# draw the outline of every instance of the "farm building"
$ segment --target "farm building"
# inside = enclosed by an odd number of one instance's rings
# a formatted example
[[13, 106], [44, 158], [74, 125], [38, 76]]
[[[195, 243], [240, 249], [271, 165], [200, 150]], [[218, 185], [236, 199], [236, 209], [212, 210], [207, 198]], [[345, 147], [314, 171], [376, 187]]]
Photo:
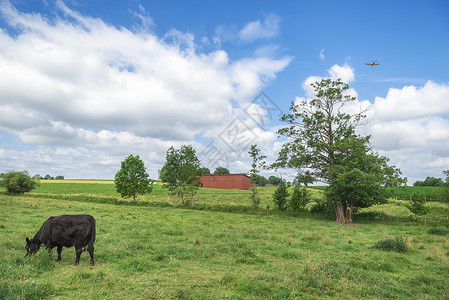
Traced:
[[226, 189], [230, 189], [249, 190], [249, 188], [253, 186], [250, 179], [247, 175], [241, 174], [222, 174], [218, 175], [214, 174], [201, 175], [201, 183], [200, 187], [207, 188]]

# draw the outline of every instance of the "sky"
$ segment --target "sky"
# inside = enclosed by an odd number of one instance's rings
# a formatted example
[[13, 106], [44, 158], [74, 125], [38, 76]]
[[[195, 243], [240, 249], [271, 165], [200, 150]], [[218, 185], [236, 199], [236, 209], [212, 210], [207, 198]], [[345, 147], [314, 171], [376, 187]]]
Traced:
[[[113, 179], [123, 160], [131, 154], [141, 156], [152, 179], [157, 179], [168, 148], [192, 145], [203, 165], [213, 171], [218, 166], [227, 167], [233, 173], [249, 172], [250, 167], [249, 146], [256, 143], [269, 163], [274, 161], [283, 141], [276, 133], [284, 125], [279, 116], [288, 112], [291, 102], [314, 97], [310, 84], [323, 78], [340, 78], [350, 86], [350, 91], [357, 99], [352, 109], [370, 108], [367, 114], [369, 122], [358, 131], [371, 137], [372, 149], [389, 158], [391, 164], [399, 167], [410, 184], [427, 176], [442, 177], [442, 171], [449, 168], [449, 2], [444, 0], [408, 1], [232, 1], [54, 0], [0, 0], [0, 172], [26, 170], [31, 174], [58, 176], [74, 179]], [[264, 171], [264, 176], [277, 175], [291, 181], [296, 174], [294, 170]], [[376, 58], [378, 66], [365, 65]]]

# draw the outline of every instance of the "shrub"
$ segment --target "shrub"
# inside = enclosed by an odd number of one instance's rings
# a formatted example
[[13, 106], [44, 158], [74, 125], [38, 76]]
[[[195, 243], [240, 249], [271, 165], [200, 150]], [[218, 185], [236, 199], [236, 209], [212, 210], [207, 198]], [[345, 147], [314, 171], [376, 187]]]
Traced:
[[26, 192], [29, 192], [36, 187], [37, 182], [32, 179], [29, 175], [27, 171], [23, 171], [19, 172], [15, 171], [10, 171], [4, 174], [3, 173], [3, 178], [0, 182], [0, 186], [6, 188], [7, 192], [11, 194], [22, 194]]
[[382, 240], [378, 241], [374, 246], [373, 244], [373, 248], [385, 251], [392, 251], [401, 253], [409, 251], [408, 250], [406, 240], [398, 237], [394, 238], [396, 239], [390, 239]]
[[310, 193], [305, 187], [301, 187], [297, 184], [294, 188], [292, 195], [288, 203], [288, 208], [292, 211], [297, 212], [303, 210], [307, 204], [311, 201], [311, 197]]
[[354, 216], [355, 219], [383, 219], [387, 217], [387, 214], [383, 212], [377, 211], [369, 211], [367, 212], [357, 212]]
[[335, 216], [335, 212], [333, 206], [328, 202], [324, 200], [319, 200], [317, 199], [315, 204], [311, 207], [310, 212], [313, 214], [317, 214], [327, 218], [334, 218]]
[[434, 235], [444, 236], [448, 234], [449, 234], [449, 230], [445, 229], [437, 228], [433, 228], [429, 230], [428, 229], [428, 233]]
[[289, 195], [285, 181], [281, 181], [278, 188], [275, 191], [273, 195], [273, 200], [275, 204], [280, 211], [284, 211], [286, 209], [287, 199]]
[[415, 214], [415, 216], [427, 214], [428, 210], [428, 209], [425, 205], [425, 197], [422, 193], [418, 192], [415, 192], [411, 197], [411, 204], [407, 206], [410, 211]]

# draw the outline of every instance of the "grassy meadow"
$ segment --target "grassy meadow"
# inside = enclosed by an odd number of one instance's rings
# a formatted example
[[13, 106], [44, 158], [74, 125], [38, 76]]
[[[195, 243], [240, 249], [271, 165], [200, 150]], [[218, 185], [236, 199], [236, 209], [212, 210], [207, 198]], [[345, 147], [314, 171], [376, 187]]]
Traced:
[[[356, 226], [346, 226], [306, 213], [294, 215], [274, 212], [271, 198], [274, 188], [261, 188], [261, 210], [251, 211], [248, 191], [200, 190], [195, 199], [195, 209], [180, 207], [159, 184], [155, 184], [154, 194], [139, 196], [137, 204], [121, 199], [110, 182], [44, 182], [32, 193], [21, 196], [8, 196], [0, 192], [0, 299], [70, 299], [83, 297], [90, 299], [311, 299], [382, 299], [387, 298], [410, 299], [449, 299], [449, 204], [429, 202], [430, 213], [424, 217], [414, 218], [405, 207], [403, 201], [390, 200], [388, 204], [369, 208], [363, 211], [384, 216], [379, 219], [361, 219]], [[97, 236], [95, 244], [95, 267], [89, 266], [89, 254], [83, 252], [79, 266], [74, 266], [75, 256], [74, 248], [63, 248], [61, 263], [50, 259], [44, 247], [33, 257], [25, 257], [25, 238], [33, 236], [48, 216], [66, 214], [88, 213], [97, 219]], [[402, 240], [407, 248], [405, 252], [384, 251], [373, 247], [379, 240]]]

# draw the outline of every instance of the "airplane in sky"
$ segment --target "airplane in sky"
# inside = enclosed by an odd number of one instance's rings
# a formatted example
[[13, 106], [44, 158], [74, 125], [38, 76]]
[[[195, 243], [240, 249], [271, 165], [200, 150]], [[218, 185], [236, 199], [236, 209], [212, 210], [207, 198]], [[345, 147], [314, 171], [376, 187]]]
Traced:
[[366, 63], [366, 65], [374, 66], [377, 65], [381, 65], [378, 63], [376, 63], [376, 60], [374, 60], [370, 63]]

